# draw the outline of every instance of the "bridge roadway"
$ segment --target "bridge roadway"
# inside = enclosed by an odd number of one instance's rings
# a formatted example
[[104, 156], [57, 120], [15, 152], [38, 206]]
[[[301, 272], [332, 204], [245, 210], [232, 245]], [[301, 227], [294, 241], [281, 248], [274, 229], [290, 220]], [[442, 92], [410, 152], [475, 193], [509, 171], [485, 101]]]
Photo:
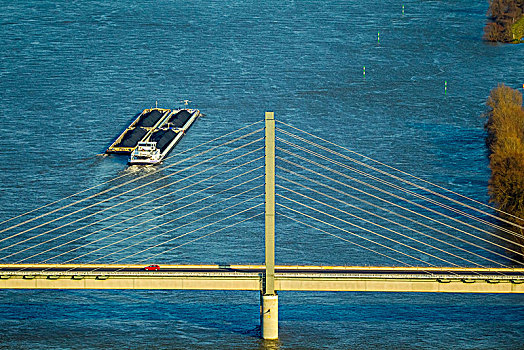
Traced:
[[[50, 264], [41, 265], [25, 264], [0, 264], [0, 289], [178, 289], [201, 290], [262, 290], [263, 284], [264, 265], [161, 265], [159, 271], [146, 271], [143, 265], [70, 265]], [[475, 293], [524, 293], [524, 268], [467, 268], [445, 267], [383, 267], [343, 266], [309, 266], [277, 265], [275, 269], [275, 290], [280, 291], [372, 291], [395, 292], [452, 292]]]

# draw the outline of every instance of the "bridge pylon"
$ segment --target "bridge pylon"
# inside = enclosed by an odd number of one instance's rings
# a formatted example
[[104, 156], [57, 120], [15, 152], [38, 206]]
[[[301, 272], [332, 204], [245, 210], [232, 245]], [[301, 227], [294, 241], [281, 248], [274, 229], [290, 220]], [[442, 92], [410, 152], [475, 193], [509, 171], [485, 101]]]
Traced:
[[263, 289], [261, 295], [261, 333], [263, 339], [278, 339], [278, 296], [275, 290], [275, 188], [275, 123], [274, 112], [266, 112], [265, 115], [265, 271], [263, 285]]

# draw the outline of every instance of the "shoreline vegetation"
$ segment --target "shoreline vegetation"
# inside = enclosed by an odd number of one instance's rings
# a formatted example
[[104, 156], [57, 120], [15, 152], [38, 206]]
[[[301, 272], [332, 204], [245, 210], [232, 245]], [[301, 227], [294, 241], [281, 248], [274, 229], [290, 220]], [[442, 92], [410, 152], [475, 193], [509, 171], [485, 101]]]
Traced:
[[[504, 212], [499, 214], [502, 219], [524, 226], [524, 109], [522, 105], [523, 97], [521, 93], [503, 84], [499, 84], [497, 88], [492, 90], [487, 101], [488, 110], [485, 128], [487, 132], [486, 142], [489, 152], [489, 165], [491, 169], [491, 177], [489, 183], [489, 189], [490, 201], [495, 204], [498, 209]], [[524, 230], [511, 225], [511, 230], [523, 236]], [[514, 240], [518, 243], [524, 245], [524, 239], [514, 235]], [[524, 247], [519, 249], [524, 253]]]
[[489, 8], [487, 12], [487, 15], [490, 20], [484, 28], [484, 39], [492, 42], [515, 43], [524, 43], [524, 0], [489, 0]]

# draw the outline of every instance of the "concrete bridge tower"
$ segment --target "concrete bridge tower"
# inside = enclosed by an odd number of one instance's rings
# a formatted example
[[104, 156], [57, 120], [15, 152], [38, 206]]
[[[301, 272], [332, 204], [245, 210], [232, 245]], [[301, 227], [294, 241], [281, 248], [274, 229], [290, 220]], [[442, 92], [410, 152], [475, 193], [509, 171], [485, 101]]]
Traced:
[[274, 112], [266, 112], [265, 115], [265, 267], [266, 267], [261, 295], [261, 328], [262, 338], [267, 339], [278, 339], [278, 296], [275, 290], [275, 205], [275, 125]]

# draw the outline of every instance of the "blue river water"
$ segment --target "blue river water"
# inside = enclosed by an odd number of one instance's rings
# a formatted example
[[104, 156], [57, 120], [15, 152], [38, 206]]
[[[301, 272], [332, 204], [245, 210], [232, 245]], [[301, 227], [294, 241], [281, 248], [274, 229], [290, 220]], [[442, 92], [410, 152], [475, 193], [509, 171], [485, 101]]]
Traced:
[[[488, 1], [405, 0], [361, 1], [178, 1], [0, 1], [0, 105], [0, 205], [0, 222], [128, 172], [125, 157], [100, 155], [137, 112], [156, 103], [169, 109], [185, 98], [204, 113], [176, 149], [183, 151], [219, 135], [262, 119], [265, 111], [272, 110], [278, 119], [486, 203], [489, 172], [483, 129], [486, 96], [499, 82], [518, 89], [524, 82], [524, 45], [493, 45], [481, 41]], [[520, 295], [280, 292], [280, 342], [267, 344], [259, 339], [259, 294], [250, 292], [120, 291], [30, 291], [0, 290], [0, 348], [12, 349], [270, 349], [524, 349], [524, 298]], [[183, 250], [174, 260], [181, 263], [262, 263], [261, 235], [251, 239], [241, 238], [233, 244], [213, 237], [204, 244]], [[353, 264], [376, 263], [361, 252], [354, 261], [337, 253], [329, 240], [313, 247], [282, 227], [282, 236], [277, 238], [277, 263]]]

